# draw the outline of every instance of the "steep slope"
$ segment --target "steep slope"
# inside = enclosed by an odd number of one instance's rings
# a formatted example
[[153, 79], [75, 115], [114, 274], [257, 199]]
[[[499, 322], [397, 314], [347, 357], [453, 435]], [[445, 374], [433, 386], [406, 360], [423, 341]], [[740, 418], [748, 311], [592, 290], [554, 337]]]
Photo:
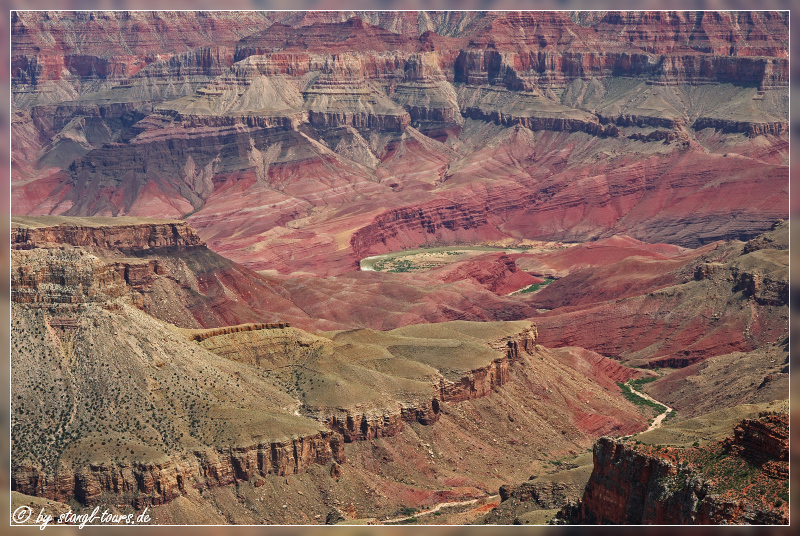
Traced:
[[560, 514], [569, 521], [584, 524], [766, 524], [775, 525], [788, 524], [788, 463], [789, 453], [788, 414], [762, 413], [757, 419], [744, 419], [735, 429], [733, 437], [704, 447], [680, 448], [631, 444], [627, 442], [603, 438], [594, 446], [594, 469], [579, 505], [565, 507]]
[[73, 312], [58, 308], [12, 304], [13, 417], [12, 422], [12, 490], [62, 501], [75, 499], [84, 504], [95, 504], [108, 494], [137, 508], [169, 501], [191, 488], [226, 485], [268, 474], [292, 474], [304, 471], [310, 464], [344, 460], [341, 437], [311, 420], [291, 414], [295, 401], [254, 368], [223, 360], [189, 343], [172, 329], [119, 299], [86, 303]]

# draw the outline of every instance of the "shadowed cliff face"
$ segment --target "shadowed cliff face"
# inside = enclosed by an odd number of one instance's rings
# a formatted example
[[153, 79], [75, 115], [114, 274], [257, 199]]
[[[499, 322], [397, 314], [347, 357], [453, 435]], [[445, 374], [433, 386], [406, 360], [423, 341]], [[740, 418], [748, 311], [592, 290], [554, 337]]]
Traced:
[[15, 211], [26, 214], [187, 216], [210, 247], [251, 268], [335, 274], [351, 271], [360, 257], [424, 244], [519, 238], [583, 240], [625, 233], [639, 239], [694, 247], [717, 239], [750, 238], [786, 214], [788, 95], [787, 18], [780, 13], [608, 13], [595, 15], [560, 13], [362, 13], [343, 21], [344, 14], [128, 13], [74, 15], [19, 12], [12, 19], [12, 88], [14, 95], [12, 189]]
[[735, 429], [733, 437], [706, 447], [682, 448], [638, 446], [602, 437], [594, 447], [594, 468], [580, 504], [566, 507], [560, 514], [569, 521], [585, 524], [788, 524], [788, 414], [773, 414], [745, 420]]

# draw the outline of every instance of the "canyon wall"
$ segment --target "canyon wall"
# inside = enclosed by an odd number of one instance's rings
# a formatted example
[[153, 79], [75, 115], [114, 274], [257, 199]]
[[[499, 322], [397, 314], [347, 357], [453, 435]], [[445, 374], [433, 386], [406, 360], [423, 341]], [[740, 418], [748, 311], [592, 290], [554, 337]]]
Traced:
[[[580, 503], [562, 508], [561, 517], [569, 521], [584, 524], [788, 524], [788, 512], [783, 506], [785, 501], [765, 498], [749, 489], [737, 486], [731, 490], [722, 490], [732, 470], [721, 476], [706, 476], [709, 466], [697, 465], [691, 457], [676, 463], [665, 456], [651, 454], [622, 440], [602, 438], [594, 446], [594, 469]], [[736, 428], [734, 436], [720, 443], [717, 458], [729, 456], [746, 461], [744, 471], [756, 466], [767, 483], [788, 482], [788, 414], [769, 414], [756, 419], [746, 419]], [[704, 464], [716, 463], [713, 457]]]
[[233, 485], [238, 481], [251, 481], [267, 475], [283, 476], [302, 473], [312, 464], [345, 463], [342, 438], [337, 433], [324, 431], [310, 436], [303, 436], [286, 440], [220, 449], [199, 449], [189, 455], [179, 456], [173, 455], [161, 462], [130, 463], [115, 465], [92, 465], [77, 470], [61, 467], [53, 473], [32, 467], [15, 466], [12, 472], [11, 489], [20, 493], [66, 502], [75, 499], [87, 506], [95, 505], [105, 494], [114, 494], [118, 503], [129, 504], [137, 509], [167, 503], [184, 494], [189, 488], [200, 489], [208, 487]]
[[185, 222], [179, 222], [152, 224], [142, 223], [126, 225], [110, 221], [108, 225], [96, 224], [89, 226], [77, 224], [35, 227], [13, 226], [11, 232], [11, 249], [27, 249], [48, 247], [57, 244], [67, 244], [78, 247], [87, 246], [130, 252], [148, 250], [156, 251], [161, 250], [168, 251], [183, 250], [195, 247], [205, 247], [205, 244], [192, 227]]

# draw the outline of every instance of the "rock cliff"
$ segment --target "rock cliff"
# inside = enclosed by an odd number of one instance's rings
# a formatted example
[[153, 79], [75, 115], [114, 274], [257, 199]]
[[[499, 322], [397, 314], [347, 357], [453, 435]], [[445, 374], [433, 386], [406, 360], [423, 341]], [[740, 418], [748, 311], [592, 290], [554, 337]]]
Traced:
[[11, 231], [11, 239], [12, 249], [22, 249], [43, 248], [57, 244], [67, 244], [78, 247], [87, 246], [111, 250], [119, 250], [127, 253], [140, 252], [147, 250], [169, 252], [185, 250], [195, 247], [205, 247], [205, 243], [186, 222], [156, 223], [151, 224], [143, 223], [129, 225], [112, 220], [94, 220], [93, 225], [69, 224], [30, 227], [25, 225], [14, 226]]
[[516, 485], [505, 485], [500, 487], [499, 494], [502, 502], [511, 499], [515, 499], [520, 502], [524, 502], [531, 501], [539, 507], [543, 509], [549, 509], [558, 508], [576, 497], [580, 497], [580, 491], [576, 486], [569, 483], [555, 482], [541, 482], [531, 481]]
[[788, 465], [788, 416], [784, 414], [764, 415], [756, 420], [745, 420], [736, 428], [734, 437], [709, 447], [680, 449], [639, 447], [623, 441], [601, 438], [594, 447], [594, 468], [580, 504], [563, 508], [561, 516], [569, 521], [586, 524], [787, 524], [788, 473], [783, 471]]
[[331, 462], [345, 463], [342, 438], [335, 433], [322, 431], [315, 435], [225, 449], [202, 449], [180, 457], [172, 456], [162, 462], [89, 465], [76, 471], [61, 467], [55, 474], [30, 466], [15, 466], [12, 472], [12, 491], [66, 502], [74, 499], [85, 505], [94, 505], [105, 496], [113, 494], [118, 503], [129, 504], [137, 509], [167, 503], [186, 493], [189, 488], [202, 489], [207, 487], [226, 486], [268, 475], [284, 476], [303, 473], [311, 464], [325, 465]]

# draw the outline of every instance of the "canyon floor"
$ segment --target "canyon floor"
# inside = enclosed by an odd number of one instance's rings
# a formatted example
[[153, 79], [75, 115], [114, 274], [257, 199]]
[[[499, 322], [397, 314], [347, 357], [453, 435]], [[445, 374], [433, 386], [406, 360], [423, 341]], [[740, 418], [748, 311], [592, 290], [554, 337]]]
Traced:
[[789, 21], [787, 12], [267, 12], [12, 11], [11, 16], [11, 507], [148, 513], [159, 524], [295, 524], [784, 523], [788, 521], [789, 273]]

